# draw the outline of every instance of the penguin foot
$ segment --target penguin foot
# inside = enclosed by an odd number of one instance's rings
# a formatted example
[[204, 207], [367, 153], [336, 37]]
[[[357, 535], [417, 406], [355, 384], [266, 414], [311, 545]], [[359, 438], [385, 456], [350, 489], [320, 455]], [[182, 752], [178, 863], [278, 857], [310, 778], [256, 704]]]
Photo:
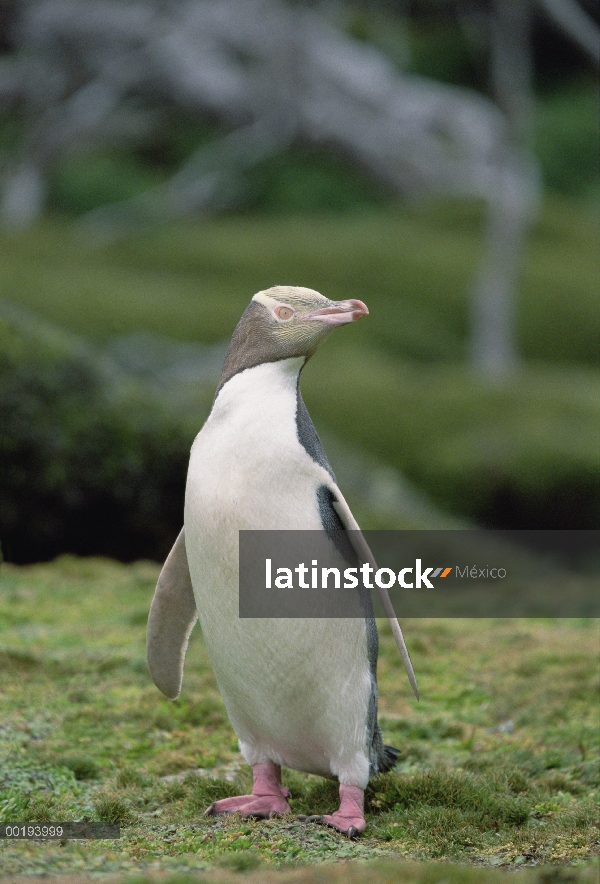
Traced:
[[364, 815], [364, 791], [358, 787], [341, 784], [340, 789], [340, 808], [331, 815], [300, 816], [299, 818], [307, 822], [314, 822], [331, 827], [352, 839], [357, 838], [366, 828], [366, 821]]
[[345, 835], [352, 840], [358, 838], [366, 828], [366, 822], [364, 817], [355, 817], [349, 818], [340, 816], [339, 811], [331, 815], [313, 815], [309, 816], [299, 815], [297, 819], [307, 822], [314, 822], [319, 824], [328, 826]]
[[336, 811], [333, 815], [326, 815], [322, 817], [323, 824], [333, 828], [339, 832], [348, 836], [351, 840], [359, 837], [366, 828], [366, 822], [363, 816], [356, 816], [348, 817], [341, 814], [340, 811]]
[[266, 796], [244, 795], [213, 802], [205, 812], [205, 816], [213, 816], [221, 814], [231, 814], [240, 813], [243, 818], [249, 818], [264, 819], [289, 813], [291, 809], [287, 801], [281, 796]]
[[264, 819], [289, 813], [291, 809], [287, 800], [290, 796], [290, 790], [281, 785], [281, 767], [270, 761], [253, 765], [253, 776], [254, 780], [252, 794], [226, 798], [212, 803], [205, 812], [206, 816], [240, 813], [243, 818], [251, 818]]

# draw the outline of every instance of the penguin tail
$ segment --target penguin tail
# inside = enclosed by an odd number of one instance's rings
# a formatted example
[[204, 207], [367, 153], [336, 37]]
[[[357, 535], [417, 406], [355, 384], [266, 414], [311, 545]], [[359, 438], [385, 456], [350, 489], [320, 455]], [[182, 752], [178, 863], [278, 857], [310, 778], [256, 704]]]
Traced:
[[379, 768], [380, 772], [387, 772], [393, 769], [397, 763], [400, 755], [400, 750], [394, 747], [387, 745], [383, 745], [383, 756], [380, 761]]

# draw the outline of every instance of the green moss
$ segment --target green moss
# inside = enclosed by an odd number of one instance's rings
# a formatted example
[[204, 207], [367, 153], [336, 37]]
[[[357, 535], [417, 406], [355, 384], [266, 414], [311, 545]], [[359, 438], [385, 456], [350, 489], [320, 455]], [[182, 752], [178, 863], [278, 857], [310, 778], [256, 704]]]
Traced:
[[76, 780], [80, 780], [97, 779], [100, 773], [100, 768], [98, 764], [94, 759], [87, 755], [78, 753], [80, 754], [69, 754], [62, 759], [63, 766], [72, 771]]

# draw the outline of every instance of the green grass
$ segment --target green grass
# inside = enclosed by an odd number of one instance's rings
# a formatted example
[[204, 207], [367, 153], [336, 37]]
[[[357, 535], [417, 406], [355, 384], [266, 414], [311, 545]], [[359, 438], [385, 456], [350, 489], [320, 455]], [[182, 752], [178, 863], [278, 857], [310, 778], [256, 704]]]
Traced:
[[[473, 289], [482, 252], [481, 208], [471, 203], [437, 202], [426, 206], [367, 210], [342, 217], [326, 214], [268, 217], [257, 214], [169, 225], [111, 243], [94, 242], [91, 231], [54, 218], [11, 238], [0, 232], [0, 289], [5, 297], [100, 345], [115, 335], [146, 331], [179, 340], [210, 344], [228, 339], [253, 292], [278, 283], [309, 285], [334, 298], [361, 297], [371, 309], [367, 320], [335, 334], [306, 370], [302, 389], [319, 431], [339, 439], [405, 475], [441, 509], [489, 526], [555, 528], [597, 526], [600, 466], [597, 441], [600, 395], [600, 312], [598, 304], [598, 235], [591, 210], [578, 203], [556, 198], [545, 201], [527, 244], [516, 314], [516, 330], [522, 362], [501, 385], [485, 383], [468, 366], [469, 294]], [[186, 409], [186, 428], [197, 412], [199, 429], [205, 409]]]
[[350, 346], [342, 353], [325, 347], [305, 373], [302, 391], [317, 427], [324, 427], [372, 453], [383, 462], [392, 463], [444, 509], [486, 524], [517, 528], [546, 528], [583, 527], [581, 519], [586, 512], [586, 527], [594, 527], [600, 519], [600, 461], [597, 440], [600, 423], [600, 377], [593, 369], [565, 369], [534, 363], [499, 386], [491, 386], [461, 366], [409, 366], [375, 350]]
[[[395, 358], [424, 361], [459, 360], [467, 354], [469, 293], [475, 282], [483, 245], [481, 211], [472, 203], [437, 203], [427, 207], [367, 211], [349, 216], [309, 215], [290, 217], [239, 216], [194, 223], [180, 223], [96, 248], [90, 231], [75, 237], [73, 224], [53, 219], [13, 237], [0, 232], [0, 286], [4, 297], [29, 307], [65, 328], [101, 340], [118, 333], [147, 330], [179, 339], [209, 343], [228, 337], [253, 293], [275, 284], [308, 285], [333, 298], [360, 297], [369, 304], [370, 318], [352, 330], [352, 340], [381, 350]], [[560, 363], [597, 364], [600, 338], [600, 313], [597, 300], [597, 232], [593, 214], [576, 203], [555, 199], [545, 203], [525, 254], [521, 296], [517, 308], [517, 328], [522, 357]]]
[[562, 88], [554, 89], [536, 104], [535, 152], [540, 164], [544, 182], [549, 188], [567, 194], [576, 194], [584, 198], [597, 199], [599, 194], [598, 161], [597, 147], [599, 134], [597, 92], [596, 83], [591, 80], [564, 84]]
[[[256, 880], [267, 881], [266, 871], [308, 865], [309, 870], [280, 881], [334, 881], [341, 872], [312, 870], [313, 865], [343, 860], [370, 861], [366, 867], [342, 866], [349, 881], [495, 882], [494, 867], [521, 869], [540, 864], [525, 880], [542, 884], [593, 881], [591, 868], [581, 873], [598, 849], [598, 623], [586, 621], [406, 621], [405, 628], [423, 699], [414, 702], [388, 628], [383, 627], [379, 673], [383, 737], [402, 751], [397, 772], [374, 779], [367, 793], [368, 831], [362, 840], [353, 844], [332, 831], [289, 818], [260, 822], [201, 816], [210, 801], [248, 787], [249, 771], [242, 763], [199, 633], [191, 641], [181, 699], [173, 703], [163, 698], [149, 680], [144, 655], [145, 621], [158, 569], [148, 562], [125, 566], [104, 560], [61, 558], [56, 563], [19, 568], [4, 564], [0, 577], [0, 821], [89, 819], [121, 822], [121, 841], [1, 843], [4, 874], [79, 874], [85, 871], [120, 873], [217, 869], [208, 879], [228, 881], [230, 873], [261, 867]], [[336, 805], [336, 784], [286, 771], [283, 779], [292, 788], [294, 813], [326, 811]]]

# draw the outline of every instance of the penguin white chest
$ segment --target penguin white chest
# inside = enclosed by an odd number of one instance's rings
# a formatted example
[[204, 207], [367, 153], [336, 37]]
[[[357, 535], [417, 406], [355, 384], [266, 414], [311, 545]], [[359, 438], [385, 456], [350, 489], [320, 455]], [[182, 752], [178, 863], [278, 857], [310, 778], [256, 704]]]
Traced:
[[290, 359], [275, 363], [265, 363], [244, 371], [233, 377], [220, 392], [210, 416], [192, 447], [186, 493], [186, 529], [189, 516], [199, 528], [198, 519], [202, 524], [202, 534], [233, 530], [237, 549], [237, 532], [242, 529], [317, 529], [321, 528], [315, 494], [317, 487], [329, 478], [326, 472], [313, 461], [299, 442], [296, 429], [297, 375], [303, 359]]
[[210, 416], [193, 444], [186, 488], [185, 521], [187, 555], [201, 626], [215, 674], [243, 753], [250, 764], [268, 759], [300, 770], [337, 775], [341, 781], [368, 781], [367, 712], [372, 690], [364, 620], [240, 620], [238, 614], [238, 530], [321, 530], [317, 491], [320, 485], [332, 482], [328, 472], [310, 457], [298, 439], [296, 423], [298, 373], [304, 359], [290, 359], [250, 367], [231, 378], [221, 389]]

